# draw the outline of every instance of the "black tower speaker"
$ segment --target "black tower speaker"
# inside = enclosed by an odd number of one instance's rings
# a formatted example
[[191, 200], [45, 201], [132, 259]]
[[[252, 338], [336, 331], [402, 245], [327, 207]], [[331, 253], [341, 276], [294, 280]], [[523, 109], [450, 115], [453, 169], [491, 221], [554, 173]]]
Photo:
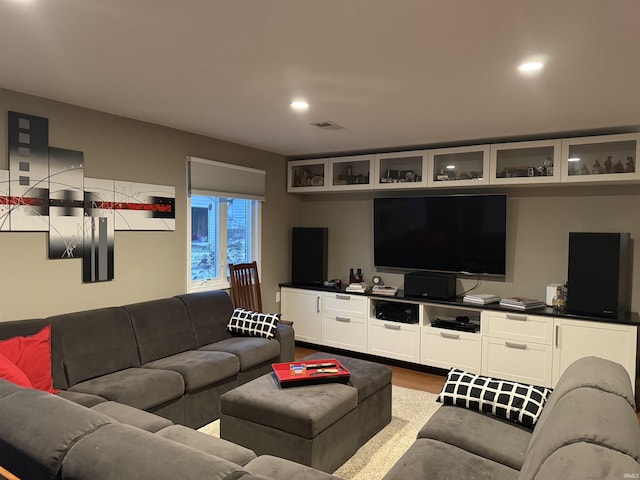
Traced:
[[327, 280], [328, 250], [328, 228], [299, 228], [297, 227], [292, 229], [292, 283], [300, 285], [310, 285], [320, 283]]
[[626, 315], [630, 310], [631, 300], [631, 242], [629, 233], [582, 233], [570, 232], [569, 237], [568, 292], [566, 312], [608, 318], [615, 318]]

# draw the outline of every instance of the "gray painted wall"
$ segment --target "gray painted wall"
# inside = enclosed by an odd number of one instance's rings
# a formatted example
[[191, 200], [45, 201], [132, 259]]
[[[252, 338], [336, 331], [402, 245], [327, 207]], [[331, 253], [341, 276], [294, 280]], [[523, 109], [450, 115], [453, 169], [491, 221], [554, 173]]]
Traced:
[[[176, 185], [176, 232], [115, 232], [115, 280], [98, 284], [81, 284], [81, 260], [47, 260], [47, 233], [0, 232], [0, 321], [34, 317], [153, 299], [186, 292], [186, 179], [185, 158], [189, 155], [267, 170], [266, 200], [263, 210], [262, 266], [263, 302], [266, 311], [280, 311], [275, 299], [278, 283], [288, 281], [290, 272], [290, 230], [292, 226], [325, 226], [329, 228], [329, 277], [347, 280], [350, 267], [361, 267], [368, 282], [376, 272], [373, 265], [372, 220], [372, 194], [294, 196], [286, 193], [286, 159], [278, 155], [206, 137], [0, 89], [0, 169], [8, 169], [6, 111], [12, 110], [49, 118], [50, 145], [85, 152], [85, 176]], [[544, 298], [545, 284], [566, 280], [568, 237], [570, 231], [629, 231], [634, 241], [633, 269], [635, 282], [631, 309], [640, 311], [640, 253], [640, 186], [586, 187], [574, 186], [502, 189], [509, 195], [507, 276], [504, 282], [483, 281], [477, 291], [495, 293], [502, 296], [521, 295]], [[402, 286], [402, 275], [381, 272], [386, 284]], [[475, 280], [461, 280], [457, 288], [460, 292], [475, 285]]]
[[8, 169], [7, 127], [7, 111], [11, 110], [49, 118], [49, 145], [84, 151], [86, 177], [113, 179], [176, 186], [176, 230], [172, 232], [115, 232], [115, 280], [97, 284], [82, 284], [81, 259], [63, 260], [47, 260], [48, 238], [46, 232], [0, 232], [0, 321], [36, 317], [100, 307], [136, 302], [184, 293], [187, 287], [186, 178], [185, 159], [188, 155], [267, 170], [266, 201], [263, 207], [262, 272], [264, 309], [268, 311], [280, 311], [274, 297], [280, 283], [289, 279], [289, 231], [299, 214], [299, 200], [286, 193], [286, 159], [278, 155], [210, 138], [44, 99], [0, 89], [0, 169]]
[[[582, 187], [573, 186], [502, 189], [508, 194], [507, 243], [507, 274], [504, 281], [482, 281], [476, 293], [494, 293], [501, 296], [520, 295], [545, 299], [545, 285], [567, 281], [568, 235], [570, 231], [630, 232], [634, 245], [632, 310], [640, 312], [640, 185]], [[348, 281], [349, 267], [362, 267], [366, 282], [371, 283], [372, 275], [379, 274], [387, 285], [403, 286], [403, 275], [376, 271], [373, 262], [373, 201], [371, 195], [341, 196], [337, 199], [316, 195], [303, 200], [302, 226], [329, 228], [329, 277]], [[475, 278], [458, 280], [457, 293], [475, 286]], [[486, 193], [499, 190], [478, 190], [474, 191]]]

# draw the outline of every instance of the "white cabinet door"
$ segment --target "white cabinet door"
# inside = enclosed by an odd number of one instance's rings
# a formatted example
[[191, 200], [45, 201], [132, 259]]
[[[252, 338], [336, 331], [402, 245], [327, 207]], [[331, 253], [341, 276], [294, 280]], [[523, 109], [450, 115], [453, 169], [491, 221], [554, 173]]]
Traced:
[[422, 342], [421, 363], [427, 365], [448, 369], [452, 367], [459, 368], [474, 373], [481, 373], [481, 351], [482, 343], [480, 334], [441, 329], [425, 326], [422, 331]]
[[593, 355], [614, 361], [623, 365], [629, 374], [631, 382], [635, 393], [637, 333], [637, 327], [632, 325], [625, 325], [601, 322], [595, 322], [555, 318], [556, 334], [553, 359], [553, 383], [554, 387], [564, 371], [571, 363], [580, 358]]
[[321, 299], [321, 292], [310, 290], [283, 288], [281, 290], [282, 318], [288, 321], [292, 321], [296, 340], [317, 344], [322, 342]]
[[366, 320], [361, 317], [355, 317], [344, 315], [325, 315], [323, 319], [323, 345], [359, 352], [366, 352], [367, 338], [367, 329]]
[[369, 319], [368, 346], [367, 353], [383, 357], [396, 359], [414, 363], [419, 363], [420, 357], [420, 328], [418, 324], [411, 324], [389, 321], [374, 319]]
[[553, 334], [553, 318], [541, 316], [532, 315], [525, 313], [517, 313], [493, 311], [484, 311], [482, 314], [482, 329], [483, 335], [502, 338], [522, 342], [531, 342], [551, 345]]
[[552, 383], [552, 361], [553, 351], [552, 346], [529, 342], [521, 342], [499, 338], [483, 336], [482, 343], [482, 374], [492, 377], [517, 381], [525, 383], [549, 387]]

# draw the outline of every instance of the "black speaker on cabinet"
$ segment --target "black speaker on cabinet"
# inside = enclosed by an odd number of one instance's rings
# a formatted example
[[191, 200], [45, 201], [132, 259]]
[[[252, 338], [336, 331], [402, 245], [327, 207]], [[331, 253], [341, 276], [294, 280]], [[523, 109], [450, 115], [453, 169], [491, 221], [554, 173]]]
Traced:
[[615, 318], [626, 315], [630, 310], [631, 300], [631, 241], [629, 233], [596, 233], [570, 232], [569, 237], [568, 292], [566, 311], [572, 313], [607, 318]]
[[328, 251], [328, 228], [310, 228], [294, 227], [292, 231], [292, 283], [300, 285], [311, 285], [321, 283], [327, 279]]

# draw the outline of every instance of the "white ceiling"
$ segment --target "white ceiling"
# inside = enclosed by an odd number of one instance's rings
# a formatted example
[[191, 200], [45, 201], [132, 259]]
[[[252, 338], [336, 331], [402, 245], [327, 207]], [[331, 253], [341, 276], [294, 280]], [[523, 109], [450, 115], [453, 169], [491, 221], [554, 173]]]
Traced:
[[[0, 87], [189, 131], [291, 156], [397, 149], [436, 144], [640, 126], [640, 0], [29, 0], [0, 0]], [[522, 77], [515, 67], [534, 53], [548, 55], [548, 63], [538, 77]], [[306, 97], [311, 108], [304, 114], [292, 112], [288, 105], [296, 97]], [[329, 120], [344, 126], [344, 130], [324, 131], [309, 123]]]

